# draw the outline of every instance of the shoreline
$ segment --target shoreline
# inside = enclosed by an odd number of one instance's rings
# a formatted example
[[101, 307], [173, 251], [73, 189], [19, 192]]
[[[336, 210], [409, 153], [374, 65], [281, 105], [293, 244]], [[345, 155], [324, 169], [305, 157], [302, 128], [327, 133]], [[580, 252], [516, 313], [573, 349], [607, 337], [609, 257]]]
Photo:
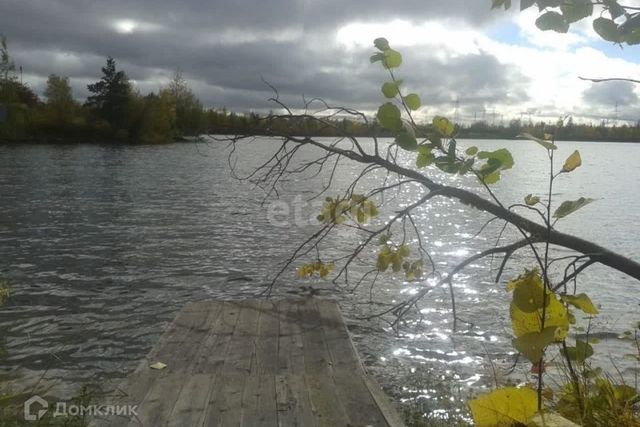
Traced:
[[[148, 142], [129, 140], [119, 140], [115, 138], [83, 138], [75, 137], [29, 138], [14, 139], [10, 140], [6, 139], [0, 139], [0, 145], [80, 145], [84, 144], [95, 145], [121, 145], [125, 146], [150, 145], [164, 145], [178, 143], [203, 142], [203, 138], [217, 136], [227, 136], [232, 134], [224, 133], [211, 133], [197, 136], [181, 136], [172, 138], [171, 140], [159, 142]], [[556, 143], [571, 142], [604, 143], [640, 144], [640, 140], [584, 139], [560, 139], [555, 141]], [[485, 137], [461, 136], [455, 140], [461, 141], [465, 140], [472, 141], [530, 141], [524, 138]], [[319, 138], [338, 138], [340, 135], [329, 136], [327, 135], [295, 135], [297, 136]], [[257, 134], [254, 136], [269, 138], [279, 138], [283, 136], [279, 135], [263, 135]], [[394, 138], [391, 136], [381, 136], [380, 139], [389, 139]], [[356, 138], [374, 138], [371, 136], [362, 135]]]

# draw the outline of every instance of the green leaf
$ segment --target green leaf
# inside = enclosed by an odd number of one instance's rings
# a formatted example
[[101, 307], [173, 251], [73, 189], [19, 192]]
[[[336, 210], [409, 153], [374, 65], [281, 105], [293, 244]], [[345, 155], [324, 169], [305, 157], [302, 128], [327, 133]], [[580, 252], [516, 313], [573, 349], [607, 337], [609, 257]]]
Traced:
[[553, 343], [555, 340], [555, 335], [557, 327], [553, 326], [554, 327], [548, 327], [540, 332], [534, 332], [526, 334], [512, 340], [513, 346], [531, 362], [535, 364], [539, 362], [543, 357], [546, 347]]
[[637, 403], [638, 393], [636, 389], [628, 385], [623, 384], [619, 385], [613, 385], [614, 394], [614, 398], [619, 402], [624, 402], [625, 404], [632, 403]]
[[593, 5], [590, 0], [573, 0], [561, 5], [562, 14], [567, 22], [570, 23], [576, 22], [581, 20], [592, 15], [594, 10]]
[[520, 11], [523, 11], [529, 8], [535, 4], [535, 0], [520, 0]]
[[469, 158], [462, 163], [458, 172], [460, 175], [464, 175], [470, 171], [473, 166], [475, 162], [475, 158]]
[[635, 45], [640, 44], [640, 28], [636, 28], [629, 33], [625, 36], [625, 42], [630, 45]]
[[392, 49], [388, 49], [384, 51], [383, 66], [387, 69], [397, 68], [401, 65], [402, 61], [402, 57], [400, 53]]
[[608, 9], [611, 16], [614, 20], [621, 16], [625, 14], [625, 9], [616, 1], [618, 0], [604, 0], [603, 2]]
[[372, 64], [376, 62], [384, 60], [384, 54], [382, 53], [375, 53], [370, 57], [370, 61]]
[[404, 244], [400, 246], [399, 250], [398, 248], [398, 253], [402, 258], [409, 256], [410, 252], [410, 249], [408, 245]]
[[387, 243], [391, 238], [391, 234], [384, 234], [379, 237], [378, 244], [381, 245], [386, 245]]
[[571, 172], [580, 166], [581, 166], [581, 158], [580, 154], [578, 150], [575, 151], [569, 156], [565, 162], [561, 171], [564, 172]]
[[513, 167], [514, 163], [513, 158], [511, 154], [508, 150], [503, 148], [492, 152], [482, 151], [478, 153], [477, 157], [480, 159], [492, 159], [499, 162], [499, 169], [509, 169]]
[[390, 47], [387, 39], [385, 38], [376, 38], [374, 41], [374, 46], [381, 51], [384, 51], [390, 49]]
[[399, 91], [398, 84], [395, 82], [388, 82], [384, 83], [381, 90], [385, 97], [388, 98], [393, 98], [397, 95]]
[[404, 101], [407, 107], [412, 110], [417, 110], [419, 109], [421, 105], [421, 101], [420, 97], [416, 94], [412, 93], [404, 97]]
[[543, 31], [547, 31], [551, 30], [560, 33], [567, 33], [569, 29], [569, 25], [561, 14], [553, 11], [548, 11], [542, 15], [537, 19], [535, 23], [538, 28]]
[[488, 185], [494, 184], [498, 182], [501, 178], [501, 174], [499, 170], [497, 170], [482, 176], [481, 181]]
[[416, 151], [418, 144], [415, 136], [405, 130], [398, 134], [395, 141], [402, 149], [409, 151]]
[[526, 205], [531, 206], [533, 206], [539, 203], [540, 202], [540, 198], [538, 196], [534, 196], [531, 194], [528, 195], [524, 198]]
[[556, 150], [557, 146], [551, 142], [552, 141], [542, 139], [534, 136], [529, 133], [523, 133], [517, 136], [520, 137], [528, 139], [536, 142], [545, 148], [549, 150]]
[[455, 126], [447, 119], [443, 117], [435, 117], [432, 122], [433, 126], [440, 135], [445, 138], [450, 137], [454, 134], [455, 130]]
[[458, 173], [460, 166], [459, 164], [451, 162], [448, 156], [441, 156], [434, 159], [436, 167], [437, 167], [444, 172], [452, 174]]
[[379, 107], [377, 114], [377, 118], [381, 126], [388, 129], [393, 130], [400, 130], [403, 126], [401, 118], [401, 113], [397, 106], [389, 102]]
[[553, 215], [554, 218], [563, 218], [594, 201], [594, 199], [586, 198], [582, 197], [577, 200], [573, 201], [564, 201], [555, 211]]
[[562, 349], [562, 354], [570, 360], [574, 361], [578, 363], [582, 363], [594, 354], [593, 349], [591, 345], [581, 340], [576, 340], [576, 347], [567, 347], [566, 350]]
[[576, 295], [564, 295], [561, 297], [563, 301], [576, 307], [584, 312], [588, 314], [596, 315], [600, 312], [598, 310], [587, 295], [583, 293]]
[[509, 387], [505, 387], [494, 390], [490, 393], [482, 395], [468, 402], [473, 420], [477, 427], [487, 427], [510, 426], [516, 423], [526, 425], [529, 419], [533, 417], [537, 411], [537, 394], [533, 389], [526, 387], [521, 388]]
[[617, 24], [612, 20], [601, 17], [593, 20], [593, 27], [597, 34], [605, 40], [612, 42], [617, 43], [621, 41], [621, 36]]
[[433, 163], [435, 158], [432, 153], [432, 148], [425, 145], [421, 145], [417, 148], [418, 154], [416, 161], [416, 168], [423, 168]]
[[562, 4], [568, 0], [537, 0], [536, 2], [538, 5], [539, 12], [545, 9], [546, 8], [553, 8], [558, 7]]
[[464, 152], [469, 156], [475, 156], [478, 152], [478, 147], [474, 146], [470, 147]]
[[493, 9], [500, 8], [505, 2], [505, 0], [492, 0], [492, 5], [491, 9]]

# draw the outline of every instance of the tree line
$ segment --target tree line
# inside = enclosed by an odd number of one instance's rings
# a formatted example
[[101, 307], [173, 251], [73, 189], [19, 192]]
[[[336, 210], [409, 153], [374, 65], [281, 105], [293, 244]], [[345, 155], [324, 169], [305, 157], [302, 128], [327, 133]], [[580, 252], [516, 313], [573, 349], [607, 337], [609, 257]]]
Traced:
[[[83, 104], [74, 99], [69, 78], [53, 74], [49, 75], [42, 99], [26, 84], [18, 78], [15, 65], [9, 56], [6, 40], [3, 36], [0, 40], [0, 141], [89, 142], [93, 141], [155, 143], [168, 142], [181, 137], [205, 134], [269, 135], [332, 136], [350, 135], [362, 137], [393, 136], [375, 119], [366, 121], [338, 115], [327, 117], [322, 122], [307, 116], [288, 117], [275, 115], [272, 111], [264, 116], [254, 112], [240, 114], [222, 109], [204, 108], [180, 72], [176, 72], [171, 81], [157, 92], [144, 95], [135, 90], [125, 71], [119, 70], [113, 57], [107, 58], [101, 78], [87, 87], [91, 94]], [[513, 139], [524, 133], [543, 137], [545, 133], [552, 132], [558, 139], [577, 140], [640, 142], [640, 122], [633, 126], [607, 126], [605, 122], [598, 124], [577, 124], [571, 118], [553, 123], [513, 120], [507, 125], [495, 125], [482, 121], [471, 124], [457, 126], [457, 138]], [[429, 132], [431, 124], [418, 124], [421, 131]]]
[[6, 40], [3, 36], [0, 45], [0, 140], [8, 141], [105, 140], [115, 141], [164, 142], [179, 136], [197, 135], [206, 130], [204, 109], [185, 81], [180, 72], [176, 72], [171, 82], [156, 93], [144, 95], [135, 90], [125, 72], [117, 69], [116, 61], [109, 56], [98, 81], [87, 86], [91, 96], [82, 104], [74, 99], [69, 78], [53, 74], [49, 75], [42, 99], [27, 85], [18, 78], [15, 65], [9, 56]]

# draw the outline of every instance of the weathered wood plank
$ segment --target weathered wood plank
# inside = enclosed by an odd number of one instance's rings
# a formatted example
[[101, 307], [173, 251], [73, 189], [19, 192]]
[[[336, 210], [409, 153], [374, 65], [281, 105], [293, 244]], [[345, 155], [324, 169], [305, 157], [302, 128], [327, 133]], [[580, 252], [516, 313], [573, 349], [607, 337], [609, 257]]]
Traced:
[[240, 303], [236, 303], [239, 309], [238, 319], [232, 336], [229, 345], [228, 353], [223, 365], [219, 383], [221, 386], [216, 388], [211, 395], [205, 423], [206, 426], [240, 426], [242, 419], [242, 400], [246, 383], [250, 375], [252, 367], [255, 367], [255, 354], [261, 301], [244, 301]]
[[288, 300], [278, 302], [279, 326], [278, 349], [278, 374], [275, 379], [278, 426], [282, 427], [295, 426], [318, 426], [313, 413], [309, 393], [304, 376], [304, 355], [301, 324], [299, 310], [299, 303]]
[[219, 383], [218, 378], [226, 357], [230, 341], [237, 319], [237, 309], [221, 302], [216, 305], [217, 317], [209, 325], [209, 334], [202, 343], [194, 359], [187, 382], [182, 389], [168, 421], [168, 426], [199, 426], [204, 424], [207, 409], [213, 386]]
[[321, 321], [323, 326], [324, 342], [331, 358], [332, 378], [335, 385], [335, 391], [344, 406], [350, 425], [363, 426], [388, 426], [385, 417], [377, 406], [371, 405], [372, 397], [364, 380], [363, 369], [359, 360], [351, 347], [352, 343], [341, 314], [336, 304], [329, 301], [315, 301], [317, 306]]
[[200, 349], [200, 345], [209, 332], [210, 325], [218, 316], [221, 306], [217, 305], [191, 306], [189, 310], [185, 310], [183, 316], [178, 324], [178, 330], [183, 329], [180, 335], [174, 336], [174, 341], [169, 341], [166, 347], [159, 350], [157, 354], [158, 360], [166, 363], [167, 367], [157, 373], [157, 378], [150, 388], [147, 394], [139, 405], [137, 418], [129, 422], [129, 426], [154, 426], [167, 425], [168, 421], [188, 376], [196, 355]]
[[287, 374], [277, 375], [275, 379], [276, 383], [276, 392], [278, 427], [307, 427], [305, 426], [315, 427], [319, 425], [317, 419], [314, 415], [309, 394], [309, 389], [306, 383], [304, 374], [297, 375]]
[[300, 307], [303, 343], [305, 371], [305, 381], [307, 385], [313, 413], [319, 426], [347, 426], [349, 422], [343, 403], [335, 392], [335, 385], [333, 381], [331, 367], [331, 359], [324, 341], [322, 320], [313, 298], [306, 298]]
[[[256, 300], [197, 302], [184, 307], [143, 362], [123, 384], [123, 394], [106, 404], [139, 405], [137, 418], [111, 416], [94, 422], [94, 426], [181, 426], [296, 427], [401, 426], [402, 422], [379, 386], [368, 376], [357, 355], [340, 311], [335, 302], [306, 298], [277, 301]], [[157, 361], [165, 362], [168, 367], [160, 371], [149, 369], [149, 364]]]
[[[209, 315], [215, 316], [215, 312], [210, 312], [211, 304], [202, 302], [189, 304], [179, 312], [174, 320], [167, 328], [157, 343], [129, 377], [120, 384], [105, 404], [114, 405], [137, 405], [140, 412], [142, 402], [159, 379], [167, 375], [169, 371], [150, 370], [149, 365], [158, 361], [172, 362], [174, 360], [179, 360], [185, 346], [185, 342], [190, 339], [191, 331], [206, 332], [206, 324], [209, 319]], [[93, 421], [93, 425], [97, 427], [120, 427], [137, 419], [127, 416], [119, 416], [113, 415], [102, 419], [98, 418]]]
[[278, 302], [279, 324], [278, 351], [278, 372], [281, 374], [300, 374], [304, 373], [304, 355], [302, 337], [302, 330], [299, 311], [299, 304], [288, 300]]
[[275, 378], [278, 366], [278, 350], [279, 320], [277, 310], [277, 305], [269, 301], [263, 301], [260, 306], [258, 326], [258, 335], [256, 343], [255, 365], [245, 385], [245, 390], [243, 396], [243, 416], [242, 425], [249, 427], [257, 426], [272, 427], [277, 427], [276, 399]]

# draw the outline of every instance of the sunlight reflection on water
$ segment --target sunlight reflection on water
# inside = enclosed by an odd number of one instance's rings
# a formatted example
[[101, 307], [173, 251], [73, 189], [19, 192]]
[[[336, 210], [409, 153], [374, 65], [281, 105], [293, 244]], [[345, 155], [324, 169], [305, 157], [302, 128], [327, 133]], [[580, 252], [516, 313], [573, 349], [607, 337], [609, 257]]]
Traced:
[[[0, 229], [0, 273], [12, 282], [15, 297], [0, 312], [0, 327], [7, 330], [7, 359], [0, 363], [1, 372], [38, 377], [46, 370], [52, 381], [77, 382], [123, 376], [144, 356], [167, 323], [186, 302], [206, 298], [243, 298], [261, 291], [269, 276], [312, 231], [316, 225], [289, 223], [284, 228], [270, 223], [253, 186], [230, 179], [225, 149], [219, 146], [186, 144], [161, 146], [0, 146], [0, 194], [5, 210]], [[470, 389], [492, 383], [491, 367], [510, 368], [514, 360], [504, 283], [493, 283], [499, 259], [474, 262], [452, 280], [460, 320], [454, 333], [448, 285], [439, 287], [436, 276], [415, 284], [389, 274], [381, 276], [373, 290], [363, 284], [355, 293], [341, 287], [327, 293], [338, 298], [363, 361], [391, 392], [402, 399], [404, 383], [396, 369], [434, 368], [451, 371], [451, 379]], [[640, 145], [562, 143], [559, 156], [580, 148], [586, 165], [558, 187], [558, 198], [594, 197], [600, 200], [559, 224], [560, 230], [581, 235], [636, 259], [640, 258], [640, 201], [623, 191], [611, 192], [611, 188], [640, 189]], [[460, 260], [495, 244], [501, 226], [489, 226], [481, 236], [475, 236], [488, 217], [448, 199], [435, 199], [414, 214], [420, 234], [439, 271], [443, 274]], [[619, 357], [632, 348], [617, 337], [640, 317], [638, 285], [626, 276], [594, 266], [584, 278], [583, 287], [601, 307], [601, 314], [594, 324], [595, 332], [612, 331], [597, 345], [595, 363], [608, 364], [612, 354], [624, 375], [633, 376], [638, 366]], [[483, 149], [510, 147], [517, 163], [495, 190], [508, 203], [520, 201], [524, 195], [544, 191], [543, 172], [535, 143], [475, 141]], [[421, 291], [426, 287], [431, 289], [419, 306], [419, 315], [407, 318], [396, 335], [385, 322], [359, 320]], [[283, 182], [281, 198], [288, 202], [303, 194], [306, 201], [327, 177]], [[399, 206], [408, 206], [420, 197], [415, 185], [393, 195], [381, 209], [381, 218], [390, 218]], [[360, 239], [352, 230], [343, 230], [323, 249], [335, 255], [350, 251]], [[243, 158], [250, 170], [274, 145], [255, 143]], [[504, 274], [503, 281], [518, 274], [532, 259], [517, 252]], [[285, 275], [275, 293], [284, 297], [300, 288], [292, 274]], [[375, 262], [375, 247], [354, 267], [353, 276], [366, 272]], [[343, 187], [358, 174], [353, 165], [345, 163], [335, 185]], [[473, 180], [436, 174], [437, 178], [464, 188], [477, 188]], [[308, 219], [317, 216], [317, 206], [302, 206], [300, 215]], [[528, 367], [521, 364], [513, 376], [519, 380], [528, 376]], [[602, 182], [596, 168], [607, 169], [610, 181]]]

